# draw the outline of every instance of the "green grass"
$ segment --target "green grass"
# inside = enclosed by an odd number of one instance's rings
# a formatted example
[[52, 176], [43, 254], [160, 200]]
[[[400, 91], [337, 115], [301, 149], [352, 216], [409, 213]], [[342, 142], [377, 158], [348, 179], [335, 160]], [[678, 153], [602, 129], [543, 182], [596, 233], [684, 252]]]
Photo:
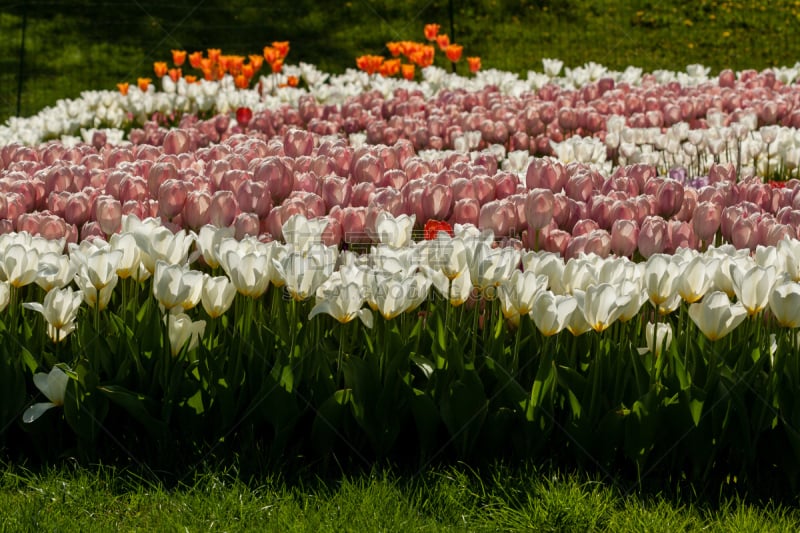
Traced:
[[[390, 40], [423, 40], [423, 24], [436, 21], [450, 34], [448, 0], [352, 0], [345, 2], [318, 2], [307, 0], [255, 4], [244, 0], [169, 0], [110, 1], [76, 0], [29, 0], [0, 6], [0, 122], [15, 114], [19, 66], [19, 50], [24, 6], [28, 6], [21, 115], [31, 115], [60, 98], [75, 97], [87, 89], [113, 89], [116, 83], [152, 75], [152, 61], [170, 59], [170, 49], [204, 50], [213, 46], [227, 53], [258, 53], [273, 40], [290, 40], [292, 48], [287, 63], [311, 62], [332, 73], [355, 65], [354, 57], [367, 53], [387, 54], [384, 43]], [[703, 63], [716, 72], [725, 67], [737, 69], [792, 65], [800, 58], [800, 40], [795, 36], [800, 17], [800, 4], [794, 0], [628, 0], [453, 0], [455, 40], [464, 45], [465, 55], [481, 55], [484, 68], [497, 68], [525, 75], [528, 70], [540, 70], [542, 57], [561, 58], [568, 67], [594, 61], [618, 70], [632, 64], [648, 70], [659, 69], [681, 70], [689, 63]]]
[[385, 470], [328, 481], [318, 479], [288, 482], [275, 476], [245, 483], [234, 472], [206, 470], [169, 488], [158, 482], [108, 467], [81, 468], [64, 466], [36, 474], [19, 467], [6, 466], [0, 474], [0, 527], [4, 531], [187, 531], [208, 530], [231, 531], [562, 531], [665, 532], [688, 531], [731, 532], [796, 531], [800, 525], [800, 509], [772, 504], [759, 505], [732, 498], [713, 505], [691, 502], [677, 494], [628, 494], [613, 484], [606, 484], [576, 475], [565, 475], [544, 469], [495, 467], [479, 474], [463, 466], [432, 468], [417, 476], [397, 475]]

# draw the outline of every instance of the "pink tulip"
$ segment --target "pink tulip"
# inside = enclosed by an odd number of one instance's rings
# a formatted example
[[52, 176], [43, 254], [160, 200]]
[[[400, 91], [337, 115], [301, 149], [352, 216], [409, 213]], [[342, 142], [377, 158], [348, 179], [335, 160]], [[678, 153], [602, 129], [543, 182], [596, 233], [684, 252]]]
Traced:
[[26, 232], [37, 236], [40, 232], [41, 221], [42, 217], [40, 213], [20, 213], [16, 220], [16, 232]]
[[123, 204], [130, 201], [142, 202], [149, 198], [147, 184], [143, 178], [130, 176], [123, 179], [120, 184], [119, 195], [119, 199]]
[[452, 216], [450, 217], [449, 222], [451, 225], [458, 224], [471, 224], [478, 227], [480, 222], [480, 216], [482, 209], [477, 200], [473, 198], [461, 198], [454, 203]]
[[587, 238], [584, 249], [585, 254], [593, 253], [603, 258], [607, 257], [611, 251], [611, 236], [608, 231], [602, 229], [598, 229], [587, 234]]
[[148, 172], [147, 183], [148, 189], [150, 196], [154, 198], [158, 196], [158, 191], [162, 183], [169, 179], [178, 179], [179, 175], [176, 165], [170, 162], [158, 162], [153, 165]]
[[260, 229], [258, 216], [254, 213], [247, 213], [243, 212], [236, 217], [233, 225], [235, 229], [235, 238], [240, 240], [247, 236], [258, 236]]
[[581, 172], [569, 178], [566, 182], [564, 190], [568, 197], [576, 201], [586, 202], [591, 198], [594, 193], [594, 181], [589, 173]]
[[717, 204], [710, 202], [700, 202], [694, 212], [691, 219], [694, 231], [698, 238], [705, 243], [709, 243], [713, 241], [714, 236], [720, 227], [722, 214], [722, 208]]
[[89, 196], [84, 192], [79, 192], [71, 195], [65, 204], [64, 217], [67, 223], [74, 224], [77, 226], [82, 226], [91, 217], [91, 208]]
[[179, 129], [172, 129], [164, 136], [163, 147], [165, 153], [170, 154], [179, 154], [188, 152], [192, 149], [190, 136], [185, 130]]
[[320, 183], [321, 195], [328, 211], [335, 206], [339, 206], [343, 207], [349, 205], [352, 192], [352, 183], [347, 178], [343, 178], [333, 175], [322, 177]]
[[516, 210], [508, 201], [498, 200], [494, 200], [483, 205], [480, 210], [478, 227], [483, 230], [488, 229], [492, 230], [496, 237], [504, 237], [510, 234], [517, 234], [518, 228], [517, 229]]
[[679, 248], [696, 249], [698, 244], [698, 240], [690, 223], [673, 220], [669, 220], [667, 227], [667, 237], [664, 252], [671, 254], [675, 253]]
[[559, 229], [555, 229], [549, 232], [548, 232], [544, 240], [543, 249], [550, 252], [557, 253], [563, 256], [566, 256], [568, 246], [572, 239], [572, 235], [565, 231]]
[[663, 253], [666, 245], [667, 233], [667, 223], [663, 218], [656, 216], [649, 216], [644, 219], [640, 228], [637, 244], [639, 251], [643, 257], [647, 258], [656, 253]]
[[350, 206], [355, 207], [364, 207], [368, 206], [375, 192], [376, 186], [370, 182], [362, 182], [353, 187], [350, 199]]
[[709, 168], [709, 183], [718, 183], [722, 182], [735, 183], [737, 176], [736, 171], [732, 163], [728, 163], [724, 164], [712, 164]]
[[429, 219], [442, 220], [448, 219], [451, 213], [453, 196], [450, 188], [443, 185], [426, 185], [422, 197], [423, 223]]
[[341, 210], [338, 216], [342, 231], [343, 242], [350, 244], [366, 243], [371, 241], [366, 231], [366, 208], [362, 207], [346, 207]]
[[307, 131], [299, 129], [291, 129], [286, 132], [283, 138], [284, 151], [286, 156], [295, 158], [301, 156], [306, 156], [311, 155], [314, 147], [314, 135]]
[[42, 215], [39, 231], [40, 235], [46, 239], [51, 240], [57, 240], [65, 237], [67, 232], [67, 225], [63, 218], [55, 215]]
[[227, 227], [232, 225], [239, 211], [234, 194], [230, 191], [216, 191], [212, 197], [209, 209], [209, 223], [218, 227]]
[[668, 218], [680, 211], [683, 201], [683, 185], [674, 180], [666, 179], [659, 187], [655, 195], [657, 206], [657, 213], [663, 217]]
[[498, 199], [504, 199], [516, 193], [519, 180], [516, 175], [506, 172], [501, 172], [494, 175], [492, 179], [494, 182], [495, 197]]
[[589, 234], [582, 234], [584, 235], [573, 236], [567, 244], [563, 253], [565, 261], [566, 260], [577, 258], [581, 253], [586, 253], [586, 246], [589, 239]]
[[188, 188], [185, 182], [177, 179], [168, 179], [161, 184], [158, 192], [159, 216], [170, 219], [182, 212], [188, 193]]
[[211, 195], [204, 191], [190, 191], [187, 195], [183, 208], [182, 215], [183, 220], [187, 227], [197, 231], [203, 226], [210, 223], [210, 214], [209, 209], [211, 205]]
[[592, 219], [581, 219], [576, 222], [572, 230], [573, 237], [587, 234], [600, 228], [598, 223]]
[[797, 237], [797, 232], [792, 226], [777, 223], [772, 225], [767, 232], [764, 245], [769, 246], [777, 246], [779, 242], [785, 238], [796, 239]]
[[550, 189], [536, 188], [528, 192], [525, 201], [525, 219], [529, 228], [536, 230], [540, 230], [550, 223], [553, 218], [554, 210], [556, 201], [555, 197]]
[[273, 203], [278, 204], [284, 200], [291, 193], [293, 182], [293, 168], [283, 158], [272, 156], [264, 159], [253, 168], [253, 179], [267, 184]]
[[754, 251], [759, 242], [759, 235], [756, 218], [751, 217], [741, 217], [734, 222], [731, 229], [730, 242], [738, 249], [747, 249]]
[[119, 231], [121, 224], [122, 206], [118, 199], [106, 195], [98, 197], [94, 205], [94, 218], [104, 233], [108, 235]]
[[616, 255], [623, 256], [631, 258], [636, 250], [638, 245], [639, 229], [638, 225], [635, 221], [627, 219], [617, 219], [612, 224], [610, 248]]
[[526, 184], [529, 189], [542, 188], [546, 188], [555, 193], [560, 192], [564, 187], [567, 181], [567, 175], [566, 168], [560, 161], [549, 160], [538, 158], [534, 158], [531, 162], [527, 170], [526, 177]]

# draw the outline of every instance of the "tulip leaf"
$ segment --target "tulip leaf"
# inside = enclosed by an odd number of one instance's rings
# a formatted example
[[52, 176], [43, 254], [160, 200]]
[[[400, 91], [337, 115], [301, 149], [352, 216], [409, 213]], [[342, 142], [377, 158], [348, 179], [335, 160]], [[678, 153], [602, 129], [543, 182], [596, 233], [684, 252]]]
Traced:
[[571, 409], [572, 417], [577, 419], [581, 418], [582, 407], [581, 400], [585, 395], [587, 384], [587, 380], [575, 370], [571, 368], [559, 364], [557, 375], [558, 384], [562, 389], [566, 391], [568, 401]]
[[426, 393], [418, 389], [414, 389], [412, 397], [410, 399], [410, 406], [412, 414], [417, 430], [420, 447], [423, 455], [432, 452], [436, 444], [436, 439], [441, 421], [437, 407], [433, 399]]
[[39, 366], [36, 360], [30, 351], [24, 347], [20, 347], [20, 354], [24, 363], [29, 369], [31, 373], [35, 372]]
[[143, 394], [131, 391], [119, 385], [108, 384], [97, 387], [97, 389], [113, 402], [123, 408], [127, 413], [141, 424], [150, 433], [155, 437], [159, 438], [163, 438], [167, 431], [167, 427], [164, 422], [152, 416], [151, 412], [157, 411], [158, 407], [156, 402], [149, 397]]
[[[701, 388], [692, 387], [691, 392], [685, 391], [684, 392], [688, 406], [689, 412], [695, 427], [699, 427], [702, 412], [705, 401], [705, 395]], [[695, 397], [691, 397], [692, 394]]]
[[343, 438], [345, 418], [347, 414], [347, 405], [352, 401], [352, 391], [348, 389], [340, 389], [335, 392], [316, 409], [316, 415], [312, 423], [311, 432], [311, 441], [318, 453], [330, 453], [334, 446], [336, 440]]
[[442, 398], [440, 408], [441, 416], [453, 440], [456, 450], [460, 457], [466, 457], [473, 448], [487, 414], [489, 402], [484, 392], [482, 382], [475, 371], [465, 371], [460, 378], [450, 382]]

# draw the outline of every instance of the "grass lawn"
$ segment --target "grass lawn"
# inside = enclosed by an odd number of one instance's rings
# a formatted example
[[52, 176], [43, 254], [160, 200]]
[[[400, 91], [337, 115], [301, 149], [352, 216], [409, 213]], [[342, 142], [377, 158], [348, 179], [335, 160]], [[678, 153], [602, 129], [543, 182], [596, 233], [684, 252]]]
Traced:
[[[646, 69], [683, 70], [687, 64], [702, 63], [713, 70], [793, 66], [800, 57], [800, 39], [795, 35], [800, 18], [800, 3], [793, 0], [627, 0], [407, 0], [353, 0], [345, 2], [319, 2], [307, 0], [255, 4], [244, 0], [173, 0], [166, 4], [158, 0], [121, 1], [67, 0], [32, 0], [0, 5], [0, 123], [16, 113], [23, 20], [26, 24], [20, 114], [26, 117], [61, 98], [78, 96], [85, 89], [114, 89], [117, 82], [135, 82], [138, 76], [153, 76], [153, 61], [169, 61], [171, 49], [202, 50], [216, 47], [229, 54], [258, 54], [274, 40], [289, 40], [292, 46], [286, 63], [310, 62], [334, 74], [355, 66], [355, 57], [364, 54], [387, 54], [386, 41], [423, 40], [423, 24], [437, 22], [464, 47], [464, 56], [481, 55], [483, 68], [499, 68], [525, 76], [528, 70], [542, 70], [541, 58], [561, 58], [569, 68], [592, 61], [620, 70], [631, 64]], [[451, 29], [449, 5], [453, 6], [453, 23]]]
[[618, 485], [599, 482], [579, 475], [564, 475], [548, 469], [495, 467], [479, 474], [465, 466], [431, 468], [415, 476], [397, 475], [385, 470], [327, 481], [316, 479], [288, 482], [275, 476], [246, 483], [231, 471], [205, 470], [170, 487], [144, 477], [106, 467], [81, 468], [67, 465], [36, 474], [19, 467], [5, 466], [0, 476], [0, 527], [4, 531], [310, 531], [565, 531], [662, 532], [691, 531], [724, 532], [788, 532], [800, 529], [800, 509], [772, 504], [747, 503], [740, 499], [723, 498], [719, 503], [705, 505], [680, 492], [642, 494], [624, 491]]

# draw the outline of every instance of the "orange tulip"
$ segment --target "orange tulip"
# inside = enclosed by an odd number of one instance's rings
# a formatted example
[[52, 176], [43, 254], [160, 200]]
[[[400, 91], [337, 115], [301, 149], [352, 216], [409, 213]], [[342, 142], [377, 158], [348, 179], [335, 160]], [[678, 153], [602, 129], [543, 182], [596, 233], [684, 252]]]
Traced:
[[441, 34], [436, 36], [436, 40], [440, 50], [444, 51], [450, 44], [449, 36], [446, 34]]
[[281, 59], [285, 58], [288, 54], [289, 50], [289, 41], [282, 41], [280, 42], [273, 42], [272, 47], [276, 49]]
[[457, 62], [460, 60], [463, 50], [463, 46], [455, 44], [450, 44], [445, 48], [445, 53], [448, 59], [452, 62]]
[[200, 70], [206, 71], [206, 70], [210, 71], [213, 65], [212, 59], [208, 58], [201, 58], [198, 67]]
[[276, 73], [281, 72], [283, 65], [283, 59], [278, 59], [273, 62], [270, 63], [270, 66], [273, 73]]
[[241, 74], [234, 76], [234, 82], [236, 87], [240, 89], [244, 89], [248, 88], [249, 84], [249, 79], [245, 76]]
[[201, 67], [201, 62], [203, 59], [203, 55], [201, 51], [196, 51], [189, 55], [189, 60], [191, 68], [200, 69]]
[[415, 64], [402, 64], [401, 69], [402, 77], [407, 80], [413, 80], [415, 75]]
[[186, 59], [187, 53], [185, 50], [171, 50], [174, 65], [179, 67], [183, 65]]
[[153, 66], [156, 77], [160, 78], [167, 74], [168, 67], [166, 62], [154, 62]]
[[278, 50], [270, 46], [266, 46], [263, 50], [263, 56], [267, 63], [271, 64], [278, 60], [280, 56]]
[[386, 42], [386, 46], [390, 53], [394, 57], [398, 57], [403, 51], [404, 46], [402, 42]]
[[433, 64], [435, 50], [433, 46], [423, 45], [409, 55], [409, 60], [422, 68], [424, 68]]
[[371, 75], [379, 71], [380, 67], [384, 60], [384, 56], [370, 55], [364, 55], [356, 58], [356, 64], [359, 69], [364, 71], [368, 74]]
[[182, 69], [178, 68], [173, 68], [168, 70], [168, 74], [170, 78], [171, 78], [173, 82], [176, 82], [181, 78], [182, 74]]
[[221, 54], [221, 50], [219, 49], [209, 49], [207, 50], [208, 54], [208, 58], [213, 62], [215, 62], [219, 61], [219, 58]]
[[299, 83], [299, 78], [296, 76], [291, 75], [287, 77], [287, 85], [291, 87], [297, 87]]
[[436, 39], [440, 28], [440, 24], [426, 24], [424, 27], [424, 33], [426, 40], [432, 41]]
[[202, 72], [205, 80], [210, 81], [214, 80], [214, 74], [210, 68], [207, 69], [203, 69]]
[[481, 61], [480, 57], [467, 57], [467, 61], [469, 68], [470, 72], [475, 73], [479, 71], [481, 67]]
[[232, 74], [236, 74], [241, 72], [244, 62], [245, 57], [241, 56], [228, 56], [228, 69]]
[[151, 78], [138, 78], [137, 81], [137, 85], [141, 92], [146, 92], [151, 82]]
[[262, 65], [263, 65], [264, 57], [260, 55], [252, 54], [248, 56], [248, 57], [253, 68], [255, 73], [256, 72], [261, 69]]
[[255, 72], [255, 70], [252, 63], [250, 63], [242, 65], [241, 70], [242, 75], [243, 75], [248, 78], [252, 78]]
[[117, 87], [122, 96], [126, 96], [128, 93], [129, 88], [129, 84], [128, 82], [124, 82], [122, 83], [117, 83]]
[[192, 75], [188, 75], [184, 77], [184, 80], [188, 83], [196, 83], [197, 81], [197, 77]]
[[382, 76], [387, 77], [393, 76], [399, 72], [400, 68], [400, 59], [393, 59], [391, 60], [387, 60], [382, 63], [379, 68], [379, 72]]

